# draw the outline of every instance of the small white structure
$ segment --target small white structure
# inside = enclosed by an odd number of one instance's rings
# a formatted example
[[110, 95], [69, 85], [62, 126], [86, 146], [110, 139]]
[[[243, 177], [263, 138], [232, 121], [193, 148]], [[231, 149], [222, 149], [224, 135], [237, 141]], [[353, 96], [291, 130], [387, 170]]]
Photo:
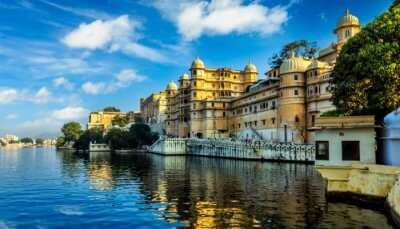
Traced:
[[98, 145], [98, 143], [94, 143], [90, 142], [89, 147], [89, 152], [109, 152], [111, 150], [108, 144], [99, 143]]
[[387, 115], [384, 119], [384, 123], [385, 127], [384, 132], [384, 151], [383, 156], [384, 164], [389, 165], [395, 165], [399, 166], [400, 164], [400, 108], [395, 111], [394, 111]]
[[317, 165], [349, 165], [355, 162], [360, 162], [370, 164], [376, 164], [376, 137], [374, 116], [344, 116], [342, 117], [320, 117], [316, 119], [315, 128], [315, 144], [316, 148], [315, 163]]

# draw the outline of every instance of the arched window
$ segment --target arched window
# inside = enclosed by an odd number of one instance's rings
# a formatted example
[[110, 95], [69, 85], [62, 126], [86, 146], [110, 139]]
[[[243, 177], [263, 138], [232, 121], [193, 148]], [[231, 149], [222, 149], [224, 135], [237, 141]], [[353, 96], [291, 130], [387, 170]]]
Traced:
[[300, 120], [298, 116], [295, 116], [295, 121], [297, 124]]
[[346, 38], [350, 37], [350, 30], [346, 30], [345, 32], [345, 36]]
[[298, 75], [294, 75], [294, 80], [298, 80]]

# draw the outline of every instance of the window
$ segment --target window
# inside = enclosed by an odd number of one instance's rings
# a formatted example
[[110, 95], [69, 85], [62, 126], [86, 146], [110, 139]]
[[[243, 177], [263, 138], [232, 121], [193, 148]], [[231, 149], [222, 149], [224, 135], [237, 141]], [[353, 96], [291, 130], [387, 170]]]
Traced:
[[361, 143], [358, 141], [342, 141], [342, 160], [360, 161], [360, 147], [359, 145]]
[[316, 160], [329, 160], [329, 142], [327, 141], [316, 141]]
[[311, 120], [311, 125], [314, 126], [315, 124], [315, 115], [312, 115]]
[[345, 36], [346, 38], [350, 37], [350, 31], [348, 30], [345, 31]]
[[194, 86], [197, 86], [197, 82], [195, 80], [193, 83]]
[[223, 117], [227, 116], [226, 115], [225, 111], [224, 113], [223, 111]]
[[257, 121], [254, 121], [254, 126], [257, 126]]
[[238, 126], [239, 130], [241, 128], [241, 124], [239, 122]]
[[196, 97], [197, 95], [197, 93], [195, 92], [193, 92], [193, 97]]
[[294, 80], [298, 80], [298, 75], [294, 75]]
[[275, 124], [275, 118], [271, 118], [272, 125], [273, 124]]
[[297, 124], [300, 120], [298, 116], [295, 116], [295, 121]]
[[298, 95], [298, 93], [299, 95], [298, 90], [294, 90], [294, 95]]
[[262, 120], [263, 125], [265, 126], [266, 124], [266, 120], [264, 120], [266, 119]]

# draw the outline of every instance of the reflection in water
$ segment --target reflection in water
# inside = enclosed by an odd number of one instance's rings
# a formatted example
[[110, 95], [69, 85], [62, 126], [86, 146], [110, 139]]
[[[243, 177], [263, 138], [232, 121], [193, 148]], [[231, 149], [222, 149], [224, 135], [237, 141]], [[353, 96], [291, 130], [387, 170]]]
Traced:
[[[345, 204], [335, 203], [326, 203], [323, 189], [322, 180], [312, 166], [299, 164], [281, 163], [267, 163], [194, 157], [166, 157], [148, 154], [142, 154], [127, 156], [113, 156], [107, 155], [91, 157], [88, 164], [91, 183], [112, 184], [112, 178], [117, 186], [120, 180], [139, 180], [140, 186], [140, 192], [144, 194], [146, 204], [157, 204], [158, 216], [169, 222], [181, 222], [183, 226], [192, 226], [201, 228], [220, 227], [251, 227], [290, 228], [312, 226], [330, 227], [343, 226], [374, 226], [387, 225], [387, 219], [378, 213]], [[371, 221], [366, 222], [362, 220], [367, 214]]]
[[[9, 198], [0, 198], [0, 222], [16, 223], [22, 221], [27, 225], [55, 227], [60, 225], [112, 227], [127, 226], [136, 228], [145, 227], [160, 228], [183, 227], [210, 228], [246, 228], [251, 227], [274, 228], [359, 228], [363, 227], [378, 228], [392, 228], [382, 213], [342, 203], [326, 203], [322, 181], [313, 166], [283, 163], [267, 163], [194, 157], [166, 157], [148, 154], [141, 154], [118, 156], [107, 153], [99, 153], [88, 156], [79, 156], [68, 153], [50, 151], [40, 152], [25, 150], [28, 152], [0, 152], [0, 179], [5, 182], [0, 182], [0, 194], [7, 192]], [[20, 173], [27, 169], [35, 181], [28, 190], [23, 184], [26, 180]], [[40, 205], [23, 205], [21, 198], [41, 199]], [[5, 211], [5, 207], [14, 205], [16, 209]], [[10, 186], [11, 181], [20, 185]], [[34, 176], [46, 176], [45, 180]]]

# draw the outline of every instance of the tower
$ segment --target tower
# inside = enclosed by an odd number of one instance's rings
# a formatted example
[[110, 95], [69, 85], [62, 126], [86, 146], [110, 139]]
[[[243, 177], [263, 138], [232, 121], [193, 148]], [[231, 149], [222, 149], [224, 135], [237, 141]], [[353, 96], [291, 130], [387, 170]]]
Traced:
[[359, 32], [360, 32], [361, 28], [358, 18], [350, 13], [351, 12], [347, 9], [345, 12], [344, 16], [342, 16], [338, 22], [336, 27], [334, 31], [337, 37], [337, 43], [339, 47], [342, 47], [347, 41], [349, 39], [355, 35]]

